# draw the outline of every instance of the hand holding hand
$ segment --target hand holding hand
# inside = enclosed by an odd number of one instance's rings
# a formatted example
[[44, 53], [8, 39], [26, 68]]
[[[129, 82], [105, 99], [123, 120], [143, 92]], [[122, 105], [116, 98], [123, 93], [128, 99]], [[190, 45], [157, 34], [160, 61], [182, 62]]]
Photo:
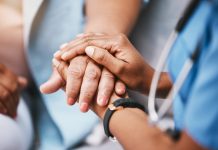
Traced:
[[152, 75], [153, 77], [154, 70], [146, 63], [142, 57], [130, 42], [126, 36], [122, 34], [114, 36], [94, 34], [86, 34], [82, 35], [74, 41], [78, 44], [74, 44], [74, 46], [68, 45], [64, 47], [61, 51], [57, 52], [57, 58], [61, 57], [63, 60], [67, 61], [77, 56], [86, 54], [97, 63], [105, 67], [117, 77], [132, 89], [137, 90], [143, 93], [148, 94], [150, 86]]
[[[41, 92], [46, 94], [54, 92], [61, 88], [65, 88], [68, 101], [68, 104], [72, 105], [78, 100], [80, 104], [80, 109], [84, 112], [88, 111], [90, 103], [97, 98], [97, 101], [100, 106], [104, 106], [107, 105], [109, 99], [115, 87], [117, 94], [122, 95], [126, 93], [125, 85], [121, 82], [116, 80], [112, 73], [107, 70], [108, 69], [103, 68], [86, 56], [78, 56], [66, 62], [67, 68], [66, 74], [68, 74], [64, 81], [62, 72], [57, 73], [56, 68], [57, 70], [58, 59], [53, 59], [53, 64], [56, 64], [54, 68], [53, 74], [49, 80], [44, 84], [40, 88]], [[76, 44], [74, 40], [70, 43], [72, 47], [75, 43]], [[63, 48], [67, 45], [66, 44], [60, 47]]]
[[[100, 118], [103, 118], [109, 104], [122, 97], [126, 97], [126, 94], [121, 96], [115, 93], [117, 92], [113, 91], [112, 92], [112, 93], [109, 99], [108, 98], [108, 103], [103, 106], [100, 106], [95, 99], [95, 98], [91, 101], [89, 103], [89, 108], [95, 112]], [[63, 80], [67, 80], [68, 76], [68, 64], [66, 62], [57, 60], [55, 58], [54, 62], [53, 62], [56, 67], [58, 72], [62, 75]], [[119, 84], [116, 84], [115, 88], [119, 88]]]

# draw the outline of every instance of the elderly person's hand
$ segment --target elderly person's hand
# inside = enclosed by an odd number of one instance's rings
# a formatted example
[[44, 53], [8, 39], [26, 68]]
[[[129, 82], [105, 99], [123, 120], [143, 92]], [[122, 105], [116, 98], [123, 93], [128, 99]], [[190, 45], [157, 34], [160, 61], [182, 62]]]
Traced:
[[[78, 56], [68, 61], [67, 62], [68, 66], [67, 77], [65, 81], [60, 77], [55, 68], [52, 77], [46, 83], [41, 86], [41, 92], [46, 93], [52, 93], [63, 87], [66, 91], [68, 102], [68, 104], [72, 105], [78, 100], [80, 104], [80, 108], [82, 112], [87, 112], [89, 108], [90, 103], [97, 97], [97, 101], [100, 106], [104, 106], [107, 105], [109, 99], [115, 87], [115, 89], [117, 94], [121, 95], [125, 94], [126, 89], [124, 84], [120, 81], [116, 81], [116, 80], [112, 73], [107, 70], [108, 69], [103, 68], [90, 59], [89, 57], [85, 56]], [[61, 49], [65, 49], [65, 47], [72, 47], [77, 46], [77, 39], [71, 42], [67, 45], [61, 46]], [[55, 58], [53, 61], [55, 64]], [[56, 53], [56, 57], [58, 57], [57, 55]]]
[[25, 87], [27, 83], [27, 81], [26, 79], [22, 77], [18, 77], [4, 66], [5, 65], [0, 64], [0, 113], [11, 117], [13, 118], [16, 117], [17, 108], [19, 103], [19, 97], [21, 89]]
[[[127, 93], [125, 93], [125, 94], [121, 96], [117, 94], [116, 93], [113, 89], [112, 94], [108, 100], [108, 103], [107, 104], [103, 106], [99, 106], [99, 105], [95, 99], [90, 102], [89, 108], [93, 111], [94, 111], [102, 120], [104, 116], [109, 104], [110, 104], [116, 100], [122, 97], [127, 97]], [[54, 64], [56, 67], [56, 71], [58, 71], [61, 76], [63, 80], [67, 80], [68, 76], [68, 64], [66, 62], [59, 60], [55, 60]]]

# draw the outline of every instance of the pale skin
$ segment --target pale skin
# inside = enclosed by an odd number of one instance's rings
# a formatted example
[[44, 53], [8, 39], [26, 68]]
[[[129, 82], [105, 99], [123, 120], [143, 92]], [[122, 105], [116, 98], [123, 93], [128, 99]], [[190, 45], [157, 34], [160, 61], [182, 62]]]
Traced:
[[[79, 47], [68, 50], [68, 52], [73, 52], [67, 57], [70, 59], [74, 58], [75, 56], [85, 54], [89, 56], [92, 60], [108, 69], [110, 71], [118, 78], [124, 82], [127, 86], [140, 92], [144, 94], [148, 93], [150, 87], [151, 77], [154, 71], [143, 59], [129, 41], [125, 35], [112, 36], [102, 35], [87, 34], [82, 37], [80, 37], [80, 41], [86, 39]], [[150, 149], [154, 150], [159, 149], [169, 150], [174, 149], [182, 149], [201, 150], [205, 148], [200, 145], [193, 140], [184, 129], [181, 133], [181, 137], [178, 141], [174, 141], [167, 135], [160, 131], [157, 127], [149, 125], [148, 120], [148, 116], [142, 111], [136, 108], [126, 108], [115, 112], [110, 121], [109, 127], [111, 132], [119, 141], [126, 150], [133, 150], [131, 149], [139, 150]], [[169, 77], [167, 73], [162, 73], [160, 82], [158, 86], [157, 92], [160, 97], [165, 95], [162, 93], [167, 93], [171, 87], [171, 82]], [[67, 76], [66, 69], [67, 71], [68, 64], [63, 61], [55, 60], [54, 65], [57, 69], [62, 75], [62, 78], [66, 80]], [[100, 107], [93, 101], [91, 109], [102, 119], [104, 116], [107, 107]], [[120, 97], [114, 93], [110, 99], [110, 103], [114, 101]]]
[[[107, 104], [110, 97], [114, 88], [115, 88], [117, 94], [121, 95], [125, 93], [125, 85], [114, 77], [112, 73], [105, 68], [100, 67], [99, 65], [92, 61], [86, 56], [79, 56], [67, 62], [69, 63], [68, 72], [68, 76], [66, 80], [66, 84], [57, 73], [55, 69], [51, 79], [41, 86], [40, 89], [42, 93], [51, 93], [56, 91], [61, 88], [66, 89], [66, 92], [68, 104], [73, 105], [78, 99], [80, 106], [81, 112], [87, 112], [89, 108], [90, 103], [97, 97], [97, 101], [99, 105], [104, 106]], [[85, 12], [87, 21], [84, 33], [88, 32], [105, 33], [111, 35], [119, 33], [122, 33], [126, 35], [130, 32], [139, 14], [142, 2], [141, 0], [109, 0], [105, 1], [99, 0], [86, 0]], [[67, 44], [62, 45], [59, 51], [54, 55], [58, 59], [65, 59], [61, 57], [62, 53], [68, 50], [69, 47], [74, 46], [77, 42], [77, 38]], [[75, 84], [68, 84], [73, 83]]]

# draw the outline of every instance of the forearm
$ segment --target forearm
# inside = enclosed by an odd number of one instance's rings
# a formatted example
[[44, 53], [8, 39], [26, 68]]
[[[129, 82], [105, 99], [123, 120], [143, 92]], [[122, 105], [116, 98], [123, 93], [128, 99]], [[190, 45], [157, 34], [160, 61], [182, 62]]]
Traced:
[[[154, 70], [148, 63], [145, 63], [144, 66], [142, 73], [142, 76], [141, 74], [143, 81], [142, 83], [141, 81], [141, 89], [144, 89], [141, 91], [139, 91], [146, 95], [148, 95], [150, 91], [151, 87], [152, 80], [155, 72], [155, 68]], [[162, 72], [160, 76], [160, 77], [157, 87], [156, 96], [160, 98], [166, 98], [167, 95], [172, 86], [172, 84], [169, 74], [166, 72]]]
[[166, 98], [166, 97], [168, 94], [172, 86], [172, 84], [169, 74], [165, 72], [163, 72], [160, 77], [159, 83], [157, 89], [157, 97], [162, 98]]
[[110, 121], [110, 130], [111, 132], [118, 140], [121, 143], [125, 150], [130, 150], [135, 149], [133, 150], [150, 149], [154, 149], [152, 150], [159, 149], [170, 149], [174, 146], [174, 142], [166, 135], [157, 128], [149, 125], [145, 113], [138, 109], [136, 109], [126, 108], [126, 109], [119, 111], [115, 112], [112, 117]]
[[104, 0], [106, 1], [98, 0], [86, 0], [86, 5], [85, 9], [86, 15], [86, 23], [85, 32], [96, 32], [100, 33], [113, 34], [122, 33], [127, 34], [130, 32], [136, 21], [140, 11], [142, 1], [140, 0]]

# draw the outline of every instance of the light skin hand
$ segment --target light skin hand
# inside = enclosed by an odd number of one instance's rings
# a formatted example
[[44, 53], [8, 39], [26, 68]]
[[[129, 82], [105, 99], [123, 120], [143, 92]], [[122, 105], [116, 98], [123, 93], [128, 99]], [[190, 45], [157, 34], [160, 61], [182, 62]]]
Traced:
[[26, 79], [22, 77], [18, 77], [4, 66], [5, 65], [0, 64], [0, 102], [0, 113], [4, 114], [10, 117], [14, 118], [16, 117], [17, 109], [19, 102], [19, 98], [21, 88], [22, 89], [27, 85], [27, 81]]
[[[77, 100], [78, 98], [79, 102], [81, 111], [84, 112], [88, 111], [89, 107], [93, 100], [94, 102], [96, 98], [96, 91], [98, 91], [97, 97], [101, 97], [98, 99], [101, 99], [102, 95], [105, 96], [105, 95], [109, 97], [111, 96], [111, 91], [109, 90], [112, 89], [113, 91], [114, 87], [114, 82], [109, 81], [111, 82], [106, 81], [102, 82], [99, 83], [98, 78], [96, 77], [100, 76], [97, 74], [101, 71], [93, 73], [93, 70], [90, 70], [86, 69], [85, 71], [86, 64], [85, 64], [80, 65], [80, 69], [75, 67], [75, 63], [79, 63], [81, 64], [80, 57], [85, 60], [86, 63], [89, 61], [87, 56], [80, 56], [75, 59], [73, 59], [68, 66], [68, 63], [55, 59], [53, 59], [53, 64], [61, 75], [62, 79], [66, 79], [66, 92], [68, 92], [67, 89], [74, 89], [70, 91], [69, 90], [68, 96], [70, 93], [70, 97], [72, 97], [71, 104], [74, 104]], [[125, 89], [125, 87], [122, 82], [118, 81], [115, 86], [115, 89], [121, 93], [125, 92], [125, 90], [121, 91], [119, 90], [121, 89]], [[109, 75], [111, 74], [107, 74], [107, 70], [103, 71], [102, 70], [102, 75], [105, 75], [105, 78], [112, 78], [114, 77]], [[101, 94], [98, 88], [102, 88], [100, 87], [105, 88], [100, 91], [108, 91]], [[94, 64], [93, 60], [90, 64]], [[104, 105], [104, 106], [107, 105], [107, 101]], [[93, 83], [93, 80], [97, 81]], [[103, 85], [107, 83], [107, 86]], [[109, 89], [107, 87], [111, 88]], [[99, 86], [98, 83], [100, 84]]]

